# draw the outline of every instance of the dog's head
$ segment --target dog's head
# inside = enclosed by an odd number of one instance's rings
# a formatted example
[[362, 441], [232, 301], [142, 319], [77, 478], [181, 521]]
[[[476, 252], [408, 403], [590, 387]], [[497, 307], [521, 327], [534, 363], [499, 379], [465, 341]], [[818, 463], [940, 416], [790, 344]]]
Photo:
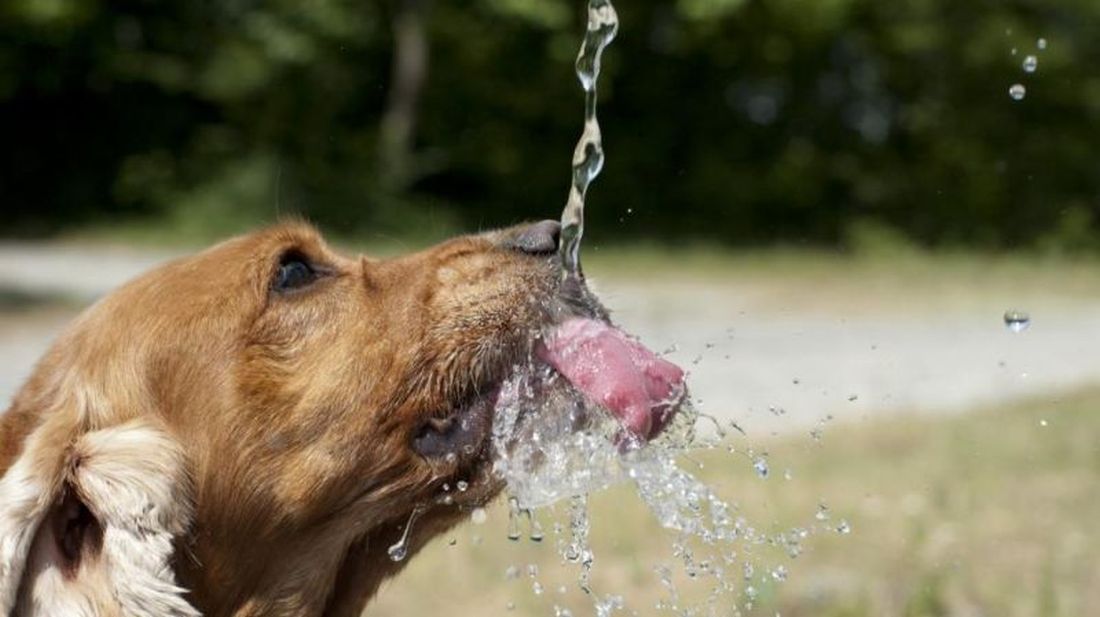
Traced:
[[[565, 323], [602, 323], [603, 311], [583, 288], [559, 273], [557, 223], [548, 222], [451, 240], [414, 255], [389, 260], [347, 259], [330, 250], [313, 228], [289, 224], [233, 240], [154, 271], [115, 292], [88, 311], [45, 357], [0, 427], [0, 532], [0, 614], [17, 605], [28, 615], [66, 602], [129, 614], [154, 601], [168, 614], [187, 614], [193, 604], [209, 614], [353, 614], [399, 564], [385, 555], [414, 511], [420, 515], [407, 544], [412, 552], [500, 489], [487, 463], [493, 412], [503, 382], [518, 365], [537, 355], [568, 373], [576, 346], [547, 342], [549, 327]], [[149, 596], [111, 577], [144, 568], [150, 585], [162, 594]], [[604, 333], [562, 336], [592, 344]], [[442, 487], [470, 487], [439, 498]]]

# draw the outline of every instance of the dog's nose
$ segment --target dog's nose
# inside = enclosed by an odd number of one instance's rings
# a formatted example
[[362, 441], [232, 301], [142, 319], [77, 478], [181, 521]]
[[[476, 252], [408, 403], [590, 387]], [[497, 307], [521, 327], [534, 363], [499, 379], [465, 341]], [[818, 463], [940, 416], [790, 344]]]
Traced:
[[544, 255], [551, 254], [557, 251], [560, 238], [561, 227], [559, 222], [554, 220], [545, 220], [530, 225], [520, 230], [507, 243], [508, 247], [533, 255]]

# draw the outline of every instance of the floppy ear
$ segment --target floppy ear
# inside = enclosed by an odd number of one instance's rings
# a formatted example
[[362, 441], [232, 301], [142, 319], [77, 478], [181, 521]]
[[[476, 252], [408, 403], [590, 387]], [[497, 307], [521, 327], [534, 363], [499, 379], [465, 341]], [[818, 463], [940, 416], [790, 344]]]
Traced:
[[[188, 617], [200, 615], [183, 598], [184, 590], [176, 585], [172, 562], [175, 538], [185, 532], [191, 521], [190, 491], [181, 450], [177, 442], [151, 419], [139, 419], [121, 425], [80, 434], [66, 414], [52, 414], [25, 437], [22, 450], [0, 480], [0, 617], [62, 615], [75, 617], [161, 615], [173, 617]], [[0, 437], [10, 437], [10, 431], [0, 431]]]

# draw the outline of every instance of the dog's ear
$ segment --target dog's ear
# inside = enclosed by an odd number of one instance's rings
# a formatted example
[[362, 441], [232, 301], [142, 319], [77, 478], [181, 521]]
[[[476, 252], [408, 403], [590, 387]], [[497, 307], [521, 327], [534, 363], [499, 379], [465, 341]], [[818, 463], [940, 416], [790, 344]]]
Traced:
[[[80, 433], [79, 420], [65, 413], [53, 413], [23, 435], [21, 449], [5, 445], [5, 451], [18, 452], [0, 478], [0, 617], [62, 615], [77, 617], [158, 615], [188, 617], [200, 614], [184, 600], [184, 591], [176, 583], [172, 559], [176, 539], [187, 530], [191, 520], [191, 492], [179, 443], [152, 419], [140, 419], [112, 427]], [[20, 438], [19, 431], [8, 427], [0, 429], [0, 439]], [[0, 418], [6, 425], [17, 422], [16, 418]]]

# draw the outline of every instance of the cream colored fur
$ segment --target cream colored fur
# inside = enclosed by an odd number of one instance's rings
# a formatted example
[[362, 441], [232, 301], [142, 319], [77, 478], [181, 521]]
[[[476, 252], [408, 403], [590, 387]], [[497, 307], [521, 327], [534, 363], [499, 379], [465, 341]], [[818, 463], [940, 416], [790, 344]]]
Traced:
[[[174, 539], [185, 532], [191, 520], [191, 504], [183, 458], [177, 443], [164, 431], [146, 419], [84, 434], [70, 447], [55, 453], [38, 451], [49, 446], [32, 434], [25, 451], [0, 483], [0, 596], [0, 615], [19, 617], [136, 617], [153, 616], [188, 617], [200, 614], [183, 599], [184, 591], [175, 583], [172, 565]], [[76, 571], [64, 572], [52, 528], [44, 523], [64, 491], [70, 491], [88, 508], [103, 534], [94, 555], [83, 552]], [[62, 464], [41, 466], [37, 462], [59, 455]]]

